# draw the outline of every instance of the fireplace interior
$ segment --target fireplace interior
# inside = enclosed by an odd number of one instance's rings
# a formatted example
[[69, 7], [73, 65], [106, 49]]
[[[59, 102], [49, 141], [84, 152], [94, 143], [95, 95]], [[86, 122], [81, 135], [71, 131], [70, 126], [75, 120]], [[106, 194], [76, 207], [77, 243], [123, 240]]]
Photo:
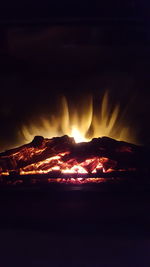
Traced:
[[[104, 267], [149, 266], [150, 258], [149, 254], [150, 196], [150, 166], [149, 162], [150, 148], [150, 126], [149, 122], [150, 114], [150, 80], [149, 76], [150, 64], [149, 12], [140, 1], [120, 1], [104, 1], [95, 5], [86, 3], [79, 5], [77, 0], [67, 4], [63, 1], [57, 1], [56, 5], [51, 1], [44, 1], [42, 9], [38, 1], [22, 1], [18, 3], [14, 0], [10, 5], [0, 10], [0, 31], [1, 35], [0, 50], [0, 88], [1, 92], [0, 119], [0, 233], [1, 266], [31, 266], [39, 267], [58, 266], [73, 267], [79, 266]], [[50, 9], [44, 7], [45, 2], [47, 6], [52, 5]], [[67, 16], [67, 8], [69, 4], [69, 12]]]

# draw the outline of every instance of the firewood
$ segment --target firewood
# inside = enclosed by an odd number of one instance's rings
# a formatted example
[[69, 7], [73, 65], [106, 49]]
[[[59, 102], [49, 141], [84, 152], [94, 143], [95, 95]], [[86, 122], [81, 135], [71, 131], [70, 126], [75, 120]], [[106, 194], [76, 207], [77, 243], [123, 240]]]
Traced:
[[135, 169], [137, 170], [144, 169], [148, 170], [149, 166], [148, 160], [149, 150], [144, 147], [136, 145], [121, 141], [118, 141], [107, 137], [95, 138], [88, 142], [79, 143], [75, 143], [74, 139], [65, 135], [61, 137], [55, 137], [50, 139], [39, 136], [35, 136], [31, 143], [26, 144], [22, 146], [0, 153], [0, 174], [3, 174], [5, 172], [10, 172], [14, 171], [18, 172], [22, 170], [25, 173], [32, 171], [39, 172], [53, 170], [51, 168], [55, 167], [62, 171], [66, 168], [66, 172], [73, 167], [77, 166], [74, 172], [79, 172], [78, 167], [82, 168], [86, 172], [90, 174], [95, 170], [98, 174], [98, 171], [105, 172], [109, 171], [128, 170]]

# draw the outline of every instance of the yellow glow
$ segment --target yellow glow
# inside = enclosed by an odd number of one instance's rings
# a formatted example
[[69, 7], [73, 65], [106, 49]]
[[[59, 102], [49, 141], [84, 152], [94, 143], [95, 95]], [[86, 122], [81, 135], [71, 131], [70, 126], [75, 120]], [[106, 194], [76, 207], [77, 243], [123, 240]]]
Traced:
[[113, 106], [110, 100], [108, 91], [106, 91], [102, 97], [99, 102], [99, 110], [97, 107], [96, 111], [93, 102], [93, 97], [86, 95], [81, 104], [81, 98], [79, 106], [72, 103], [70, 106], [65, 97], [61, 97], [59, 105], [59, 112], [56, 112], [47, 116], [43, 116], [36, 118], [29, 118], [28, 124], [22, 126], [20, 133], [23, 138], [22, 143], [29, 142], [33, 139], [35, 135], [41, 135], [46, 138], [50, 138], [65, 135], [67, 135], [74, 138], [76, 142], [80, 142], [89, 141], [94, 138], [105, 136], [118, 140], [122, 140], [128, 142], [137, 143], [134, 132], [133, 133], [134, 128], [126, 124], [128, 123], [126, 111], [121, 113], [119, 104], [117, 103]]
[[84, 142], [88, 141], [81, 133], [76, 127], [74, 127], [72, 128], [71, 137], [73, 137], [76, 143]]

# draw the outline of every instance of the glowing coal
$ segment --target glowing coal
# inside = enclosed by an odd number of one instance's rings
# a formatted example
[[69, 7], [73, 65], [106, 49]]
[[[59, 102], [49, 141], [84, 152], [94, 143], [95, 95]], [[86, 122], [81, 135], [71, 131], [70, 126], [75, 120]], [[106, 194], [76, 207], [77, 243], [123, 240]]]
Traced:
[[45, 139], [41, 136], [36, 136], [31, 143], [29, 143], [17, 148], [9, 150], [0, 154], [0, 172], [1, 176], [12, 174], [19, 175], [19, 177], [26, 175], [50, 175], [49, 178], [56, 178], [65, 177], [73, 179], [77, 176], [77, 183], [82, 182], [85, 176], [101, 178], [105, 174], [112, 174], [112, 178], [114, 172], [134, 171], [147, 167], [147, 161], [143, 160], [145, 156], [145, 149], [139, 146], [105, 137], [99, 138], [95, 138], [88, 142], [76, 143], [74, 139], [68, 136], [56, 137], [50, 139], [46, 138]]

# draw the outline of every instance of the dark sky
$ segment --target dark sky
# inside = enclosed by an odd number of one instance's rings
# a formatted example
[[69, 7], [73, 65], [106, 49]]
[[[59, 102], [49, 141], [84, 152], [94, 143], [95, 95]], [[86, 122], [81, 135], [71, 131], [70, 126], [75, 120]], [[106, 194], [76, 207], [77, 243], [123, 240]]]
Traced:
[[71, 101], [78, 101], [79, 98], [83, 98], [89, 93], [93, 94], [95, 103], [105, 89], [109, 89], [112, 101], [120, 102], [123, 108], [129, 103], [131, 99], [134, 99], [128, 119], [138, 128], [138, 133], [140, 142], [146, 144], [150, 144], [150, 140], [149, 135], [150, 131], [149, 122], [150, 110], [149, 106], [150, 96], [150, 81], [149, 77], [150, 63], [150, 42], [148, 12], [146, 6], [141, 2], [130, 1], [120, 4], [116, 0], [113, 5], [110, 1], [106, 1], [100, 6], [97, 1], [88, 5], [84, 3], [80, 6], [78, 1], [74, 1], [71, 6], [66, 2], [50, 5], [45, 0], [42, 4], [39, 2], [33, 2], [29, 5], [28, 1], [24, 2], [14, 1], [8, 4], [6, 0], [1, 9], [0, 28], [1, 35], [0, 52], [0, 82], [1, 94], [0, 117], [1, 126], [0, 133], [0, 151], [19, 142], [18, 129], [32, 117], [47, 113], [54, 109], [60, 95], [65, 95]]

